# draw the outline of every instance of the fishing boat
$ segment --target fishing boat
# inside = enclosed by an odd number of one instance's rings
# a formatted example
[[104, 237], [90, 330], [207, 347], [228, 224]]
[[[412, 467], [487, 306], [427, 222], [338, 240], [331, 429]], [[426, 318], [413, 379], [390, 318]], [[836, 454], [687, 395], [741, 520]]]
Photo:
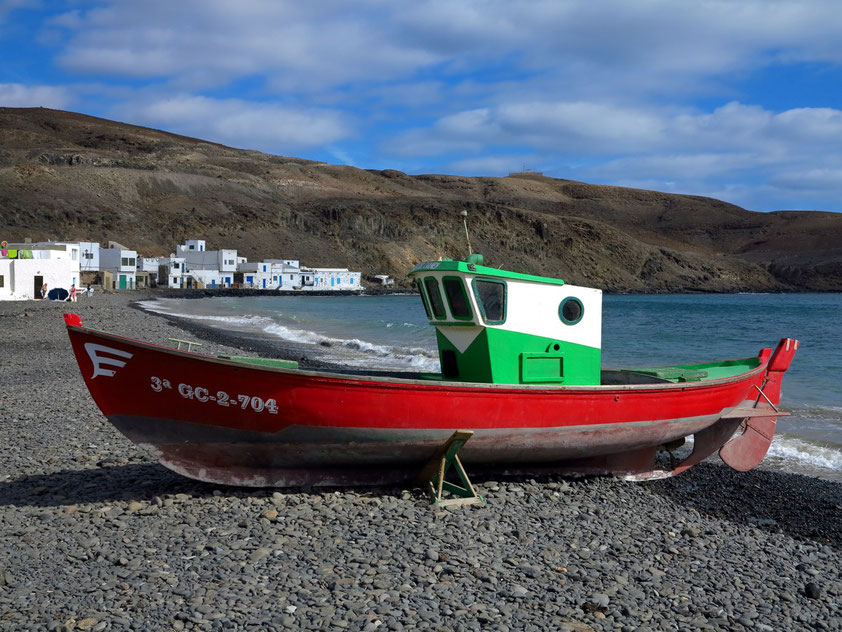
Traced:
[[[304, 371], [295, 362], [255, 357], [213, 356], [151, 344], [84, 327], [78, 314], [65, 314], [70, 341], [88, 390], [108, 420], [135, 443], [148, 449], [163, 465], [187, 477], [215, 483], [248, 486], [342, 485], [408, 480], [459, 430], [473, 433], [458, 455], [467, 467], [504, 473], [534, 471], [616, 475], [636, 480], [676, 475], [718, 451], [724, 463], [744, 472], [762, 462], [774, 434], [783, 377], [799, 344], [788, 338], [752, 357], [695, 364], [607, 370], [601, 367], [602, 291], [573, 285], [562, 280], [517, 273], [486, 266], [480, 254], [417, 264], [410, 273], [431, 326], [435, 327], [441, 370], [438, 374], [347, 369]], [[674, 450], [690, 437], [693, 448], [679, 460]]]

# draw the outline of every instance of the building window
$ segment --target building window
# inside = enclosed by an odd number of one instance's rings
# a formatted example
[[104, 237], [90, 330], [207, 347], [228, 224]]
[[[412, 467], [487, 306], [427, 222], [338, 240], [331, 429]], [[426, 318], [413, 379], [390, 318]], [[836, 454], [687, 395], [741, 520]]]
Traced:
[[4, 287], [4, 275], [0, 275], [0, 288]]
[[195, 246], [191, 244], [190, 246], [189, 244], [189, 250], [194, 250], [195, 248]]
[[173, 269], [178, 270], [179, 268], [179, 264], [178, 262], [174, 262], [172, 266]]
[[88, 251], [85, 251], [84, 254], [84, 258], [90, 260], [92, 260], [94, 257], [93, 253]]

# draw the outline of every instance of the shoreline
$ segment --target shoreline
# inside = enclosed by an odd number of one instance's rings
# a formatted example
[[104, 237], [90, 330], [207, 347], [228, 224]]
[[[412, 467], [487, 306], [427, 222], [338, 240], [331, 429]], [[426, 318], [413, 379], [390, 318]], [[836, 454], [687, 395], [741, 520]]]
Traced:
[[221, 345], [232, 347], [249, 354], [255, 354], [260, 357], [265, 357], [297, 361], [302, 369], [316, 369], [337, 368], [337, 365], [321, 360], [314, 356], [312, 345], [257, 335], [250, 335], [244, 332], [234, 331], [200, 323], [184, 317], [170, 315], [150, 310], [139, 304], [143, 299], [129, 303], [129, 307], [149, 316], [160, 318], [183, 330], [198, 339]]
[[[5, 352], [0, 368], [0, 528], [8, 545], [0, 548], [0, 628], [14, 630], [228, 629], [246, 627], [282, 630], [517, 630], [641, 632], [660, 630], [842, 630], [842, 483], [760, 469], [739, 473], [708, 461], [673, 479], [634, 484], [611, 478], [517, 477], [473, 477], [488, 505], [436, 511], [421, 490], [397, 487], [288, 489], [241, 489], [205, 484], [172, 474], [113, 428], [93, 403], [69, 347], [62, 313], [79, 312], [85, 325], [162, 345], [170, 338], [200, 339], [203, 354], [239, 354], [234, 339], [130, 306], [147, 295], [99, 294], [74, 304], [0, 303], [0, 344]], [[261, 342], [245, 340], [260, 352]]]

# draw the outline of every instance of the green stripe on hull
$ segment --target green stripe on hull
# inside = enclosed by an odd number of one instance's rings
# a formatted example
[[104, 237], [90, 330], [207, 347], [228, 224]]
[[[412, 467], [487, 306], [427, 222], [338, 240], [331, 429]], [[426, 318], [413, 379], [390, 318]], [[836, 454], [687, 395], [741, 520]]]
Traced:
[[492, 328], [484, 328], [463, 353], [436, 327], [436, 333], [443, 373], [447, 378], [465, 381], [505, 384], [544, 383], [555, 383], [567, 385], [600, 385], [601, 353], [600, 349], [543, 337]]

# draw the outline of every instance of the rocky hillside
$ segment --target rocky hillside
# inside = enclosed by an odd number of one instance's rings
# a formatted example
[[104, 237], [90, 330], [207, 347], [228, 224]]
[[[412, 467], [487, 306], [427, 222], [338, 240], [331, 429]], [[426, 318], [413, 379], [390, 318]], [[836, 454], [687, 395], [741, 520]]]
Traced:
[[168, 133], [68, 112], [37, 108], [0, 108], [0, 238], [10, 241], [56, 239], [115, 240], [148, 255], [167, 254], [186, 238], [205, 238], [211, 248], [234, 247], [251, 260], [267, 257], [298, 258], [312, 266], [348, 266], [368, 274], [389, 273], [400, 279], [415, 262], [431, 258], [463, 256], [467, 250], [459, 211], [468, 210], [473, 250], [484, 253], [490, 265], [553, 276], [614, 291], [842, 291], [842, 214], [811, 212], [755, 213], [714, 199], [605, 186], [534, 176], [475, 178], [441, 175], [410, 176], [394, 170], [370, 171], [236, 149]]

